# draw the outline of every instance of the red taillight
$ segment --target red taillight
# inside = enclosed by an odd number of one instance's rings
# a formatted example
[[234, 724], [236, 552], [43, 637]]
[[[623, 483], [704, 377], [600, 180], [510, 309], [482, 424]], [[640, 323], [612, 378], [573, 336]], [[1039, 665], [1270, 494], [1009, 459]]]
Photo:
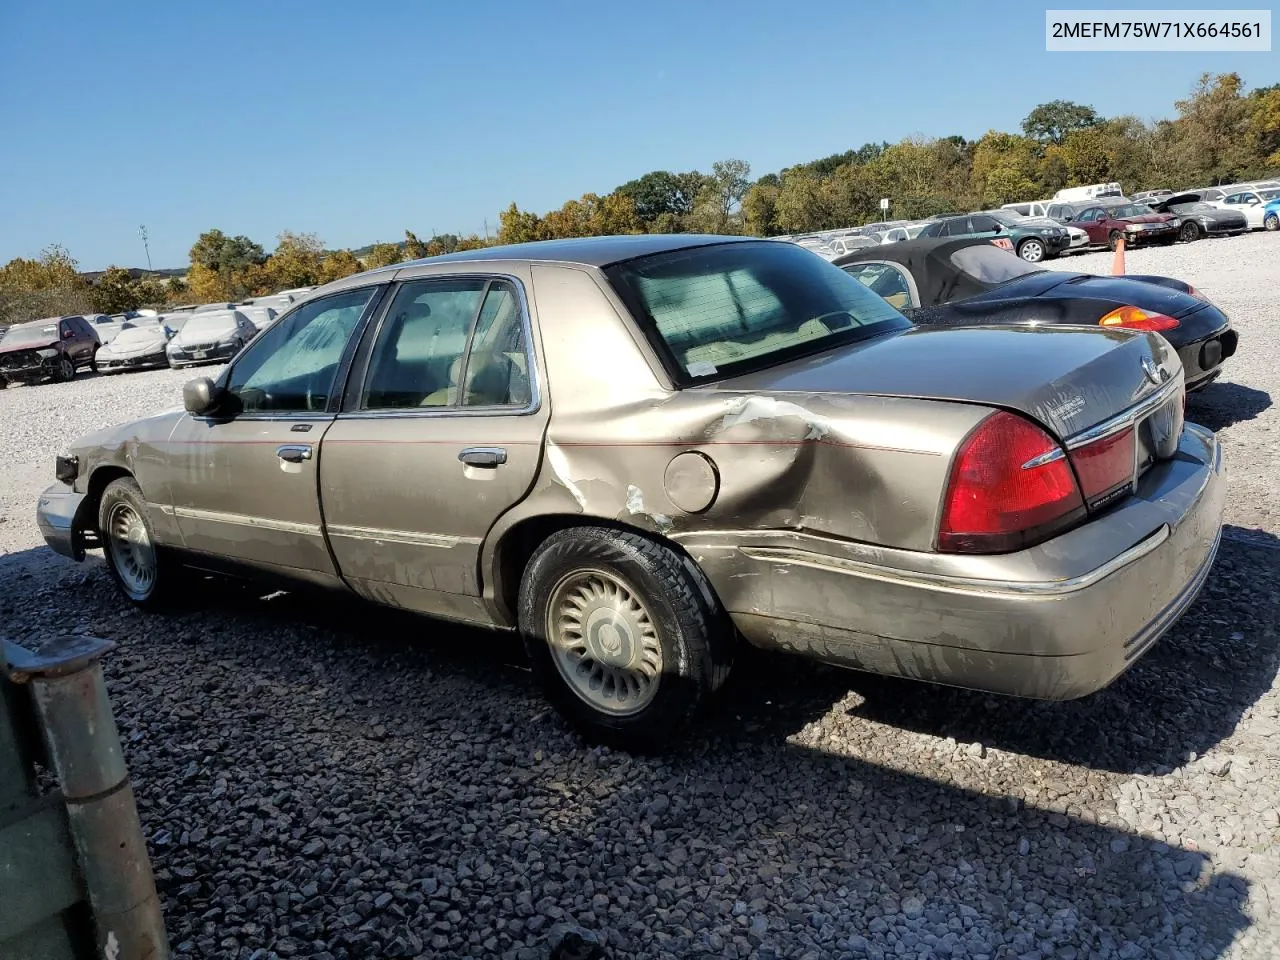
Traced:
[[1130, 427], [1120, 432], [1100, 439], [1071, 451], [1069, 456], [1076, 471], [1086, 504], [1092, 508], [1102, 506], [1104, 496], [1120, 489], [1133, 481], [1135, 465], [1135, 430]]
[[990, 415], [969, 435], [956, 455], [944, 500], [937, 547], [944, 552], [981, 553], [1005, 552], [1033, 545], [1084, 514], [1084, 502], [1069, 463], [1061, 447], [1045, 431], [1029, 421], [1006, 411]]
[[1109, 312], [1098, 321], [1099, 325], [1153, 331], [1162, 331], [1175, 328], [1180, 325], [1178, 319], [1130, 305], [1126, 305]]

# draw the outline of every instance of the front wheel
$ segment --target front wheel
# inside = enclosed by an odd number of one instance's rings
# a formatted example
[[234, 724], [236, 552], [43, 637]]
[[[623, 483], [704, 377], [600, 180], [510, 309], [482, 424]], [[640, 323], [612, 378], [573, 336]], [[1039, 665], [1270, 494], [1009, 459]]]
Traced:
[[75, 375], [75, 367], [74, 363], [68, 355], [64, 354], [59, 357], [56, 370], [56, 379], [61, 382], [66, 382], [72, 380]]
[[1036, 239], [1027, 239], [1022, 242], [1018, 249], [1018, 254], [1024, 261], [1031, 262], [1041, 262], [1045, 257], [1045, 248], [1042, 242]]
[[596, 527], [573, 527], [552, 535], [536, 550], [521, 581], [518, 609], [519, 624], [533, 668], [552, 704], [588, 739], [642, 752], [660, 749], [680, 731], [727, 676], [732, 660], [733, 630], [699, 568], [684, 555], [636, 533]]
[[160, 609], [172, 599], [179, 571], [161, 560], [141, 489], [132, 477], [122, 477], [108, 484], [102, 495], [99, 506], [99, 528], [106, 564], [112, 580], [129, 601], [141, 608]]
[[89, 365], [90, 370], [95, 373], [99, 372], [97, 357], [99, 348], [95, 347], [91, 354]]
[[1196, 223], [1188, 221], [1183, 224], [1179, 231], [1179, 239], [1185, 242], [1192, 242], [1198, 240], [1200, 235], [1200, 230]]
[[1108, 246], [1111, 251], [1115, 251], [1122, 237], [1122, 233], [1119, 231], [1113, 231], [1109, 234], [1108, 241]]
[[1264, 219], [1264, 228], [1268, 231], [1275, 231], [1280, 230], [1280, 214], [1274, 213], [1269, 213]]

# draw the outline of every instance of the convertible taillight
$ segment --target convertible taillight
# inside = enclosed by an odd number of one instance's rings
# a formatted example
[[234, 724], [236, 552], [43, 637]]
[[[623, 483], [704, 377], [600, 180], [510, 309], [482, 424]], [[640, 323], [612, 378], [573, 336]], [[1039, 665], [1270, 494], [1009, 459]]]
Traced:
[[988, 416], [967, 437], [955, 457], [944, 498], [938, 538], [938, 550], [953, 553], [1001, 553], [1031, 546], [1083, 517], [1086, 507], [1065, 451], [1047, 432], [1025, 418], [1003, 411]]
[[1180, 325], [1178, 319], [1130, 305], [1126, 305], [1109, 312], [1098, 321], [1099, 325], [1104, 326], [1153, 331], [1162, 331], [1176, 328]]

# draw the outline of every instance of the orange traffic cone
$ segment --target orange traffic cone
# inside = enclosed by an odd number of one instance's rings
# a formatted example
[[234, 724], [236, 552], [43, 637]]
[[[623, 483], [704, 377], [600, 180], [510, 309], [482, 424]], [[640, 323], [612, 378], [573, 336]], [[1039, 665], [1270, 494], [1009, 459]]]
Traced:
[[1112, 276], [1121, 276], [1125, 274], [1125, 238], [1121, 236], [1117, 238], [1115, 247], [1112, 271]]

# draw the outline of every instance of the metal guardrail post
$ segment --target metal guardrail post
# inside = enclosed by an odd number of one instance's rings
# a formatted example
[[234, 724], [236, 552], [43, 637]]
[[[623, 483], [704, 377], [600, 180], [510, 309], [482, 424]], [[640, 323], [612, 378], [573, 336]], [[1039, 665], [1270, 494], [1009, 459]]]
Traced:
[[105, 686], [100, 659], [115, 644], [92, 636], [62, 638], [36, 653], [7, 642], [3, 647], [10, 681], [28, 686], [41, 730], [47, 761], [58, 780], [94, 924], [98, 956], [110, 960], [167, 960], [170, 954], [158, 898], [116, 726]]

